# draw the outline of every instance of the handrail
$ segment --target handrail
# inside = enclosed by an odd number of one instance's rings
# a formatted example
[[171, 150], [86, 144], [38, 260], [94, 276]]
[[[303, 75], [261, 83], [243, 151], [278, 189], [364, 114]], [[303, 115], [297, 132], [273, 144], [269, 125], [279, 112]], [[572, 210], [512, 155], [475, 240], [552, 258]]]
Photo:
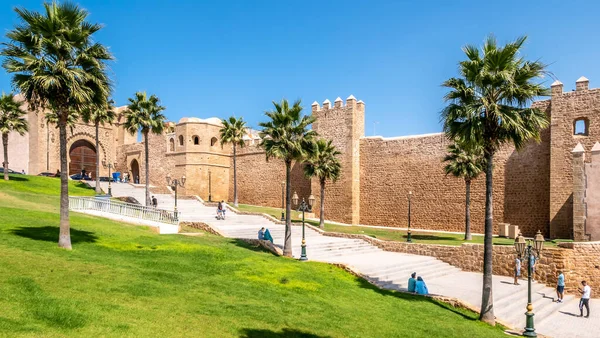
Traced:
[[135, 218], [162, 223], [178, 225], [180, 213], [172, 211], [154, 208], [125, 202], [102, 198], [86, 197], [69, 196], [69, 210], [91, 210], [115, 214], [123, 216]]

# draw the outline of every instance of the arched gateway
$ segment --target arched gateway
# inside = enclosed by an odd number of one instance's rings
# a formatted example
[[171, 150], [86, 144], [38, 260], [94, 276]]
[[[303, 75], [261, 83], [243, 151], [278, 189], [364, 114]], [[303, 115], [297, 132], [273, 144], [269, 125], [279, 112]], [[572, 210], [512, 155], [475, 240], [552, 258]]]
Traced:
[[73, 143], [69, 151], [69, 156], [70, 160], [69, 165], [69, 175], [80, 173], [84, 170], [91, 173], [95, 176], [96, 168], [96, 149], [91, 143], [86, 140], [79, 140]]
[[139, 176], [140, 172], [139, 165], [138, 161], [135, 159], [134, 158], [131, 162], [130, 166], [131, 174], [132, 175], [131, 179], [133, 183], [139, 183]]

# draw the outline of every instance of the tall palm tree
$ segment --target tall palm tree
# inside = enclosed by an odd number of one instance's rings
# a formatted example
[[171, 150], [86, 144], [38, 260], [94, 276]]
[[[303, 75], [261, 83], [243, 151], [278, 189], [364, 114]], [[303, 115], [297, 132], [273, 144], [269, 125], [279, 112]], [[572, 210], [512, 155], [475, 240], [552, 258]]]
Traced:
[[6, 34], [9, 42], [5, 43], [1, 52], [5, 58], [3, 65], [7, 72], [13, 74], [12, 81], [13, 86], [19, 89], [32, 110], [50, 109], [57, 118], [59, 131], [61, 174], [60, 222], [59, 246], [71, 250], [68, 204], [67, 133], [66, 129], [70, 114], [79, 111], [101, 93], [105, 96], [110, 90], [110, 81], [107, 74], [106, 62], [114, 58], [106, 47], [93, 41], [93, 35], [100, 30], [103, 26], [86, 21], [88, 12], [74, 4], [68, 2], [60, 3], [54, 1], [44, 3], [44, 12], [31, 11], [21, 8], [15, 9], [20, 22], [14, 29]]
[[479, 146], [483, 148], [486, 165], [486, 188], [484, 256], [482, 302], [480, 319], [493, 325], [495, 324], [492, 293], [493, 227], [493, 163], [494, 155], [503, 144], [512, 144], [519, 150], [530, 140], [540, 141], [540, 130], [548, 126], [548, 118], [543, 111], [528, 106], [536, 97], [549, 95], [549, 90], [536, 81], [545, 75], [545, 65], [538, 61], [526, 61], [519, 53], [527, 37], [521, 37], [501, 47], [497, 45], [496, 39], [491, 35], [484, 43], [481, 52], [474, 46], [463, 47], [467, 59], [459, 63], [460, 77], [447, 79], [442, 85], [450, 89], [445, 98], [448, 104], [441, 113], [441, 117], [444, 122], [444, 131], [450, 139], [457, 139], [468, 147]]
[[453, 143], [448, 148], [448, 154], [444, 157], [444, 162], [448, 162], [444, 168], [446, 175], [451, 174], [456, 177], [464, 179], [466, 188], [465, 213], [465, 240], [472, 240], [470, 225], [470, 189], [472, 180], [478, 177], [483, 171], [484, 162], [481, 147], [477, 147], [472, 150], [457, 143]]
[[0, 134], [2, 134], [2, 138], [4, 157], [3, 165], [4, 171], [4, 180], [9, 181], [8, 170], [8, 137], [10, 132], [16, 132], [23, 136], [28, 129], [28, 124], [25, 118], [26, 112], [21, 109], [21, 102], [17, 101], [12, 93], [8, 95], [3, 92], [0, 98]]
[[96, 168], [95, 177], [96, 181], [95, 190], [97, 194], [101, 194], [99, 173], [100, 169], [100, 162], [99, 139], [99, 126], [107, 123], [112, 125], [112, 123], [116, 116], [114, 109], [114, 102], [111, 100], [99, 103], [101, 105], [93, 104], [83, 109], [82, 118], [85, 123], [93, 123], [95, 127], [95, 136], [96, 158]]
[[326, 181], [330, 180], [334, 182], [339, 178], [341, 170], [341, 164], [338, 157], [341, 153], [332, 144], [332, 140], [318, 139], [313, 144], [313, 149], [304, 167], [305, 176], [310, 178], [317, 177], [320, 183], [320, 228], [324, 230], [324, 209], [325, 187]]
[[149, 187], [149, 148], [148, 137], [149, 133], [153, 133], [159, 135], [163, 132], [167, 118], [162, 113], [166, 108], [160, 105], [160, 99], [155, 95], [147, 96], [146, 92], [136, 92], [134, 98], [129, 98], [130, 103], [124, 113], [126, 120], [124, 126], [132, 135], [140, 130], [144, 138], [145, 150], [145, 192], [146, 206], [151, 206]]
[[297, 100], [291, 107], [287, 100], [283, 99], [280, 103], [273, 101], [274, 109], [265, 113], [270, 120], [259, 124], [263, 129], [259, 134], [261, 138], [260, 146], [265, 150], [267, 160], [274, 158], [278, 158], [284, 161], [286, 168], [286, 219], [284, 249], [284, 256], [292, 257], [291, 229], [291, 167], [293, 161], [303, 161], [307, 158], [308, 150], [316, 133], [308, 127], [315, 121], [314, 117], [302, 114], [301, 100]]
[[246, 122], [240, 117], [239, 119], [232, 116], [227, 120], [223, 120], [223, 126], [220, 130], [221, 145], [227, 143], [231, 143], [233, 147], [233, 158], [234, 180], [234, 206], [238, 208], [237, 180], [237, 176], [236, 155], [237, 146], [243, 148], [245, 145], [243, 138], [245, 134], [246, 130]]

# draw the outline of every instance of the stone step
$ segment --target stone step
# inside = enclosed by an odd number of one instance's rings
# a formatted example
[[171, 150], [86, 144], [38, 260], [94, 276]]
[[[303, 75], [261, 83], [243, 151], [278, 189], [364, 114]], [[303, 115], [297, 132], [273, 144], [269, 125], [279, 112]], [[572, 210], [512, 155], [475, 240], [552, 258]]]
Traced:
[[[513, 293], [506, 297], [494, 302], [494, 307], [498, 309], [497, 312], [503, 315], [510, 314], [517, 312], [524, 312], [527, 304], [527, 288], [523, 288], [518, 291]], [[537, 301], [538, 297], [537, 292], [541, 291], [547, 287], [542, 284], [536, 283], [532, 283], [532, 301]]]
[[[497, 315], [504, 319], [507, 322], [513, 324], [517, 328], [525, 327], [525, 315], [527, 303], [527, 298], [525, 297], [519, 301], [515, 301], [515, 304], [518, 304], [517, 308], [513, 310], [513, 306], [502, 308], [498, 311]], [[533, 298], [534, 296], [532, 293], [532, 303], [533, 309], [535, 314], [539, 317], [539, 313], [544, 309], [553, 308], [558, 304], [553, 303], [552, 299], [546, 298], [536, 293], [537, 298]], [[518, 307], [519, 305], [521, 310], [520, 312]], [[550, 288], [544, 288], [546, 289], [551, 290]]]
[[427, 273], [434, 270], [438, 268], [450, 266], [449, 264], [440, 261], [432, 260], [419, 260], [408, 264], [396, 265], [396, 269], [388, 269], [382, 272], [376, 271], [370, 272], [369, 275], [374, 277], [393, 278], [400, 276], [406, 276], [407, 280], [412, 272], [417, 272], [417, 276], [422, 276], [424, 279], [427, 278]]
[[[426, 283], [436, 278], [460, 271], [461, 270], [450, 265], [437, 265], [424, 269], [422, 276]], [[406, 286], [410, 277], [410, 272], [405, 272], [403, 271], [394, 276], [386, 277], [377, 277], [369, 276], [379, 281], [391, 283]]]
[[376, 248], [372, 247], [371, 248], [367, 248], [357, 251], [351, 251], [345, 250], [333, 251], [325, 253], [317, 253], [313, 255], [313, 254], [307, 251], [307, 255], [311, 255], [314, 257], [325, 258], [329, 257], [333, 258], [338, 257], [345, 256], [360, 255], [370, 253], [379, 252], [380, 250]]
[[535, 325], [539, 327], [544, 325], [544, 323], [557, 317], [551, 316], [548, 314], [554, 312], [563, 311], [579, 315], [579, 305], [580, 297], [573, 295], [565, 295], [562, 303], [553, 303], [554, 307], [553, 309], [551, 306], [544, 307], [544, 309], [540, 309], [540, 313], [538, 316], [538, 312], [534, 307], [535, 321]]

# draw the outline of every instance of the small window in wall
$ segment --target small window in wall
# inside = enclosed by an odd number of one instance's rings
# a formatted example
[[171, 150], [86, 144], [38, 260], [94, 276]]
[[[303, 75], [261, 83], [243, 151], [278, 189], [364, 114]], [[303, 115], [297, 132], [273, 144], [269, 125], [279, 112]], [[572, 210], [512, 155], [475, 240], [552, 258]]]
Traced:
[[216, 137], [212, 137], [214, 138], [211, 138], [211, 146], [215, 146], [217, 142], [218, 141]]
[[180, 135], [179, 138], [179, 145], [182, 146], [184, 145], [184, 139], [182, 135]]
[[193, 136], [193, 141], [194, 145], [199, 145], [199, 137], [197, 136]]
[[170, 138], [169, 143], [169, 151], [173, 152], [174, 150], [175, 152], [175, 142], [173, 138]]
[[587, 136], [588, 134], [588, 125], [589, 123], [587, 119], [583, 118], [579, 118], [579, 119], [574, 120], [574, 135], [579, 136]]

